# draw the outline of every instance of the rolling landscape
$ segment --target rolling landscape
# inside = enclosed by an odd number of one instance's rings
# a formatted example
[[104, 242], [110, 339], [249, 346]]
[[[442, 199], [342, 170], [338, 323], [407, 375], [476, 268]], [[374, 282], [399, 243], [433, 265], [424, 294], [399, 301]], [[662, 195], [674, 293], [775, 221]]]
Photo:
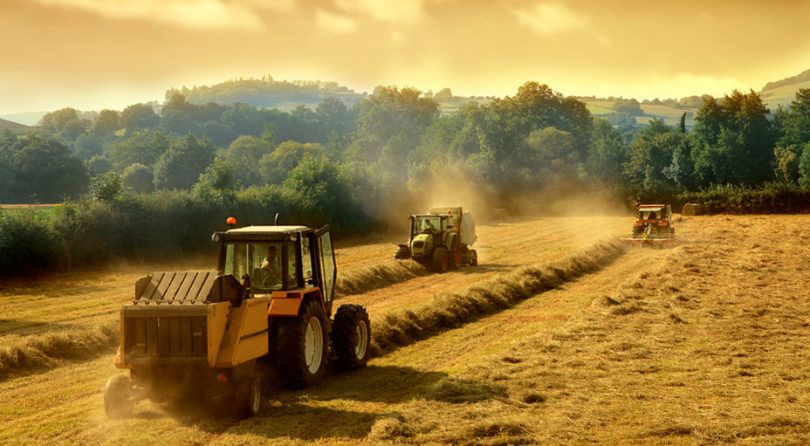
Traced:
[[809, 444], [810, 249], [810, 75], [805, 22], [810, 6], [791, 2], [599, 2], [591, 0], [507, 0], [496, 2], [448, 0], [226, 0], [19, 0], [0, 7], [0, 270], [0, 444], [280, 445]]

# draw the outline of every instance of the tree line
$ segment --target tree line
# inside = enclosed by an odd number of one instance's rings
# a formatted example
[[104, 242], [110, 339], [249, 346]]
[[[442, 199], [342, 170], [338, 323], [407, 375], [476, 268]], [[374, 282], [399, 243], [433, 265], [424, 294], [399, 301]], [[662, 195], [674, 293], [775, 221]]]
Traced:
[[[134, 104], [121, 111], [103, 110], [90, 120], [71, 107], [46, 114], [40, 122], [40, 132], [19, 137], [7, 132], [0, 134], [0, 202], [50, 202], [90, 194], [96, 198], [110, 200], [120, 193], [149, 193], [162, 190], [185, 190], [203, 197], [223, 196], [253, 187], [302, 188], [292, 180], [311, 181], [313, 191], [342, 190], [372, 217], [384, 206], [400, 202], [396, 197], [406, 189], [415, 193], [428, 189], [435, 178], [451, 175], [476, 181], [495, 199], [504, 201], [539, 190], [607, 190], [623, 198], [645, 200], [667, 199], [721, 185], [755, 187], [771, 183], [810, 185], [810, 92], [801, 89], [790, 106], [770, 112], [757, 93], [735, 91], [720, 99], [704, 96], [692, 130], [685, 127], [685, 114], [677, 127], [656, 119], [643, 126], [612, 124], [606, 119], [594, 119], [582, 101], [564, 96], [537, 82], [526, 82], [513, 97], [496, 98], [486, 104], [468, 103], [452, 114], [442, 114], [435, 99], [413, 88], [381, 87], [352, 107], [333, 97], [326, 97], [315, 108], [300, 106], [288, 112], [242, 104], [191, 104], [180, 91], [174, 91], [162, 105]], [[618, 108], [636, 108], [639, 103], [625, 100]]]

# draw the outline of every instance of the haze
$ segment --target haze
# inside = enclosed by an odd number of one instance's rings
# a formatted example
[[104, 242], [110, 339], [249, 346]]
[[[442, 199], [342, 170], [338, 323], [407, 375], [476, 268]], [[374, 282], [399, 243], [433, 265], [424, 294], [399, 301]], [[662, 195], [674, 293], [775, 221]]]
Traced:
[[166, 88], [216, 83], [230, 78], [270, 75], [277, 79], [333, 80], [359, 91], [370, 91], [377, 85], [413, 86], [424, 90], [451, 87], [456, 95], [512, 95], [525, 80], [538, 80], [565, 94], [661, 98], [701, 94], [723, 95], [734, 88], [759, 90], [765, 83], [807, 70], [810, 57], [810, 29], [803, 22], [810, 12], [810, 3], [737, 1], [699, 2], [630, 1], [406, 0], [175, 0], [0, 0], [0, 113], [50, 110], [70, 106], [81, 109], [120, 108], [133, 103], [162, 99]]

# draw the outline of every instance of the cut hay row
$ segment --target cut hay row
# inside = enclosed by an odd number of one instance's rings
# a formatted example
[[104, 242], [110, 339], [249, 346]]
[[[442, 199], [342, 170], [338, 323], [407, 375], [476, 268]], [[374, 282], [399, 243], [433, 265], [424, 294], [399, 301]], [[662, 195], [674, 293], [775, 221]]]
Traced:
[[369, 267], [352, 270], [345, 274], [339, 274], [338, 277], [335, 290], [338, 297], [342, 297], [355, 294], [360, 294], [409, 280], [413, 278], [426, 275], [430, 272], [423, 265], [411, 260], [397, 260]]
[[613, 241], [598, 244], [568, 258], [562, 261], [551, 264], [526, 267], [493, 279], [486, 281], [457, 294], [442, 293], [436, 296], [426, 304], [414, 309], [395, 310], [372, 322], [374, 336], [372, 341], [373, 355], [379, 356], [395, 349], [511, 307], [528, 298], [566, 283], [586, 274], [594, 272], [611, 263], [627, 250], [621, 243]]
[[117, 345], [118, 339], [118, 326], [117, 322], [97, 326], [91, 329], [69, 331], [61, 333], [38, 336], [20, 345], [0, 349], [0, 381], [14, 374], [22, 374], [56, 367], [66, 361], [86, 360], [107, 353]]

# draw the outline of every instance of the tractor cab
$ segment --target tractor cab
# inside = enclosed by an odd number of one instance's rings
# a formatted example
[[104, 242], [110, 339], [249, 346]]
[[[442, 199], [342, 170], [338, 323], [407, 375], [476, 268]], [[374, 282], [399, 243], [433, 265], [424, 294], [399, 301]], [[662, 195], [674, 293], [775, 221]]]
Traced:
[[282, 297], [290, 291], [301, 291], [318, 287], [328, 310], [331, 306], [336, 278], [336, 268], [329, 227], [316, 230], [303, 226], [248, 226], [215, 233], [213, 239], [220, 244], [218, 271], [219, 275], [230, 275], [238, 279], [252, 296], [263, 296]]
[[425, 234], [442, 233], [447, 225], [448, 216], [432, 215], [415, 215], [411, 217], [411, 238], [415, 237], [420, 234]]

